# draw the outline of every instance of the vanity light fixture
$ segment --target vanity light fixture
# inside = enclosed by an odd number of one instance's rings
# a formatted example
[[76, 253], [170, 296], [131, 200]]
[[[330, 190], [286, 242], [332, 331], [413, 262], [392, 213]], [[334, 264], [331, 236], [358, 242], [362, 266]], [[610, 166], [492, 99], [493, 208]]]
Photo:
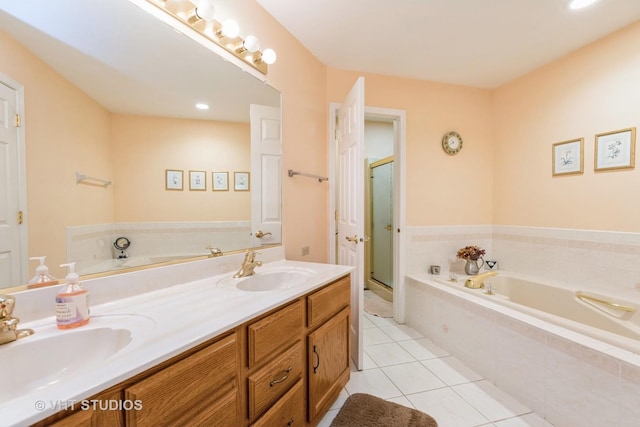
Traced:
[[569, 9], [576, 10], [581, 9], [591, 5], [599, 0], [572, 0], [569, 5]]
[[195, 106], [197, 109], [202, 110], [207, 110], [211, 107], [208, 104], [204, 103], [196, 103]]
[[196, 15], [200, 18], [206, 21], [210, 22], [214, 19], [215, 13], [215, 8], [211, 0], [200, 0], [197, 4], [195, 11]]
[[234, 38], [238, 37], [239, 33], [239, 25], [235, 20], [231, 19], [224, 20], [224, 22], [214, 34], [220, 39], [225, 38], [235, 39]]
[[262, 53], [258, 58], [257, 60], [266, 64], [270, 65], [276, 62], [277, 57], [275, 52], [273, 49], [267, 48]]
[[193, 29], [247, 64], [253, 67], [264, 74], [268, 73], [268, 65], [275, 63], [277, 57], [274, 49], [266, 49], [261, 52], [258, 37], [249, 34], [245, 39], [239, 36], [240, 32], [238, 23], [232, 19], [228, 19], [221, 23], [215, 17], [215, 11], [214, 0], [196, 0], [182, 1], [160, 0], [145, 0], [159, 8], [173, 17], [187, 24]]

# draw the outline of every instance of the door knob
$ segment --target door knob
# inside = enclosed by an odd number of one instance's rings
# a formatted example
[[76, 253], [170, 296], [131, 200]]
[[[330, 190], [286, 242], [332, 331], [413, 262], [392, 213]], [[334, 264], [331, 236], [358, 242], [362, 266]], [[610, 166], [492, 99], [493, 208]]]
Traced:
[[268, 235], [272, 235], [272, 233], [270, 232], [265, 233], [260, 230], [259, 230], [255, 233], [255, 237], [257, 238], [261, 238]]
[[345, 239], [350, 242], [352, 242], [356, 244], [358, 243], [358, 236], [356, 235], [352, 236], [354, 237], [348, 236], [346, 236]]

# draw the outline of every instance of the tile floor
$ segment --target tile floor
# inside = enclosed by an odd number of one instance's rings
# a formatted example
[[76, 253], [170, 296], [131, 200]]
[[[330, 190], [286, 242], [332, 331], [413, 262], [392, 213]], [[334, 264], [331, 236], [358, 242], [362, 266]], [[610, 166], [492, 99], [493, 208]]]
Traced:
[[318, 426], [328, 427], [349, 395], [355, 393], [368, 393], [428, 413], [437, 420], [439, 427], [494, 426], [499, 427], [552, 426], [548, 422], [514, 399], [494, 386], [416, 331], [404, 325], [399, 325], [392, 320], [364, 313], [364, 369], [360, 371], [352, 370], [350, 380], [331, 409], [322, 420]]

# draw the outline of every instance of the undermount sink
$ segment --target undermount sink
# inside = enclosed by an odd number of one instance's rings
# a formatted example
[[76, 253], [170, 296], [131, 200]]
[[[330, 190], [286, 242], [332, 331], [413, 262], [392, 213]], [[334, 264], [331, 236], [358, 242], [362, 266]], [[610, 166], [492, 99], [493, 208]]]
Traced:
[[155, 322], [151, 319], [141, 316], [130, 315], [112, 316], [105, 315], [92, 318], [89, 325], [72, 330], [57, 330], [56, 326], [48, 325], [42, 328], [35, 328], [35, 334], [4, 345], [0, 346], [0, 376], [2, 384], [0, 388], [0, 402], [7, 401], [20, 395], [55, 384], [76, 373], [99, 367], [103, 362], [131, 344], [142, 330], [155, 327]]
[[282, 269], [266, 271], [256, 271], [254, 275], [236, 279], [225, 279], [225, 281], [232, 280], [235, 284], [236, 288], [245, 291], [261, 292], [288, 289], [305, 284], [313, 274], [312, 270], [296, 268], [298, 269]]

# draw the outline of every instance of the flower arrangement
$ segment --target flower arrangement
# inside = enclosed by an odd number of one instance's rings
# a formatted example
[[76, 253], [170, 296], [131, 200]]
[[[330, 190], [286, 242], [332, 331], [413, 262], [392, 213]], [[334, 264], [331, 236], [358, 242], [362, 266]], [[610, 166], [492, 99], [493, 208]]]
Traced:
[[468, 260], [477, 260], [485, 254], [485, 250], [475, 245], [470, 246], [466, 246], [462, 248], [457, 251], [457, 258]]

